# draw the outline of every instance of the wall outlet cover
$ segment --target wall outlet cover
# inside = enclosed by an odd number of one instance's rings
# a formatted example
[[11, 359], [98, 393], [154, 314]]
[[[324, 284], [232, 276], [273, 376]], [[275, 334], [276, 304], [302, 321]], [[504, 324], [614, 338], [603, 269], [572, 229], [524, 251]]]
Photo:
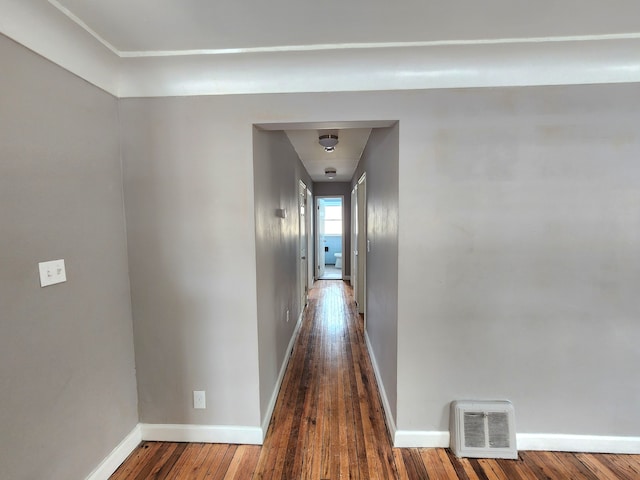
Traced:
[[193, 401], [194, 409], [206, 409], [206, 396], [205, 391], [193, 391]]

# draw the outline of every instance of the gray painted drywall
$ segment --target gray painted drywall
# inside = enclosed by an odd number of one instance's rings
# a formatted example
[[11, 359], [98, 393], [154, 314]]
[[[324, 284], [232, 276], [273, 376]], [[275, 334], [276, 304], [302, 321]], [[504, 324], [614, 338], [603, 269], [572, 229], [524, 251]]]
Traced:
[[352, 188], [366, 171], [366, 237], [371, 248], [366, 254], [366, 330], [382, 383], [381, 387], [384, 391], [394, 423], [397, 415], [398, 299], [398, 267], [399, 189], [399, 126], [396, 124], [390, 128], [373, 129], [353, 178]]
[[[126, 210], [140, 417], [143, 423], [260, 426], [256, 276], [252, 125], [243, 109], [235, 111], [236, 100], [230, 98], [210, 99], [194, 97], [120, 101], [120, 109]], [[207, 395], [207, 409], [193, 410], [192, 390], [204, 390]]]
[[[0, 479], [84, 479], [136, 425], [138, 419], [120, 158], [118, 140], [116, 99], [0, 35], [0, 57], [3, 66], [0, 78], [0, 315]], [[38, 262], [65, 258], [68, 282], [43, 288], [39, 285]]]
[[[284, 131], [264, 131], [254, 128], [253, 142], [254, 152], [254, 193], [255, 215], [257, 312], [259, 357], [261, 422], [265, 423], [270, 401], [275, 394], [280, 370], [289, 353], [287, 349], [303, 307], [300, 294], [299, 227], [298, 201], [299, 197], [299, 181], [303, 181], [307, 186], [311, 186], [311, 180]], [[276, 217], [276, 209], [286, 209], [286, 218]], [[286, 320], [286, 310], [290, 310], [290, 319]]]
[[461, 398], [507, 398], [515, 402], [517, 431], [609, 435], [636, 435], [640, 430], [638, 366], [640, 329], [637, 287], [640, 283], [640, 115], [640, 85], [622, 85], [466, 90], [405, 95], [414, 102], [400, 117], [400, 183], [398, 427], [402, 429], [448, 430], [448, 401]]
[[[397, 119], [399, 123], [397, 425], [401, 430], [448, 430], [448, 402], [461, 397], [507, 397], [515, 402], [518, 432], [630, 435], [640, 431], [640, 415], [635, 407], [640, 391], [636, 370], [640, 356], [634, 340], [640, 338], [639, 305], [634, 287], [639, 284], [640, 196], [640, 85], [609, 85], [424, 91], [298, 94], [122, 100], [123, 143], [141, 414], [147, 421], [178, 422], [188, 419], [190, 393], [196, 369], [223, 398], [202, 422], [258, 425], [259, 419], [252, 130], [254, 123]], [[200, 338], [211, 329], [206, 345], [175, 352], [174, 343], [185, 344], [185, 336]], [[233, 366], [228, 373], [206, 373], [205, 368], [216, 371], [222, 363]], [[178, 272], [169, 289], [162, 289], [168, 272]], [[191, 308], [187, 322], [178, 304]], [[169, 261], [172, 268], [155, 270]]]
[[[313, 187], [314, 197], [323, 196], [343, 196], [343, 228], [344, 232], [343, 243], [344, 247], [342, 252], [343, 256], [343, 276], [350, 276], [351, 246], [351, 186], [349, 182], [315, 182]], [[317, 231], [317, 227], [314, 227], [314, 232]], [[314, 223], [316, 220], [316, 216], [314, 216]]]

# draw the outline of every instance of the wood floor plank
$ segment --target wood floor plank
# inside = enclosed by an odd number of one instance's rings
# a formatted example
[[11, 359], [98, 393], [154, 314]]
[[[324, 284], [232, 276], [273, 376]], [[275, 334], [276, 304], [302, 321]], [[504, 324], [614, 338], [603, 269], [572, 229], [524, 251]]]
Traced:
[[609, 468], [593, 455], [584, 453], [578, 453], [574, 456], [582, 463], [587, 466], [590, 471], [594, 473], [599, 480], [616, 480], [619, 478], [614, 471]]
[[393, 449], [364, 336], [364, 318], [356, 312], [351, 288], [343, 281], [319, 281], [311, 289], [308, 306], [304, 313], [299, 332], [292, 350], [263, 446], [158, 442], [143, 442], [112, 476], [110, 480], [131, 480], [153, 478], [157, 480], [337, 480], [341, 479], [360, 480], [390, 479], [409, 480], [555, 480], [567, 478], [573, 480], [640, 480], [640, 456], [535, 452], [520, 452], [518, 460], [456, 458], [448, 449]]

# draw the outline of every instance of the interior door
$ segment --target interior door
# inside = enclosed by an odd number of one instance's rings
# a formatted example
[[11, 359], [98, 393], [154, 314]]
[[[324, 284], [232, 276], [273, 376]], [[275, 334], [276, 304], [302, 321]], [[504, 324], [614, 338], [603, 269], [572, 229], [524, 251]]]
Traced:
[[357, 257], [358, 261], [357, 272], [357, 292], [356, 296], [358, 309], [358, 312], [366, 316], [366, 268], [367, 246], [366, 189], [366, 173], [358, 180], [357, 197], [357, 229], [358, 233], [357, 244], [358, 253]]
[[325, 209], [324, 200], [320, 198], [316, 199], [317, 207], [317, 219], [316, 221], [317, 233], [316, 237], [317, 241], [316, 249], [317, 253], [317, 278], [323, 277], [325, 272], [325, 246], [326, 242], [325, 237]]
[[[313, 199], [311, 191], [307, 187], [306, 196], [306, 219], [307, 241], [307, 292], [313, 286], [314, 278], [314, 243], [313, 214]], [[308, 295], [307, 300], [308, 302]]]
[[350, 283], [353, 289], [354, 295], [355, 296], [357, 289], [357, 264], [358, 266], [357, 257], [358, 253], [357, 246], [357, 194], [357, 183], [351, 193], [351, 244], [352, 248], [350, 264]]
[[308, 230], [308, 223], [306, 211], [307, 209], [307, 186], [302, 182], [300, 182], [299, 189], [299, 225], [300, 269], [299, 276], [300, 288], [301, 308], [305, 307], [308, 301]]

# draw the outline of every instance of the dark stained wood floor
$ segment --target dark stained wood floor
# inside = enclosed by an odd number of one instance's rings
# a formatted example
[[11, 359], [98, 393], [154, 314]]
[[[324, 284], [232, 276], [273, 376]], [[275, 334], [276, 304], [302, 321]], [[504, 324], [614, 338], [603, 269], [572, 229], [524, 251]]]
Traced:
[[264, 446], [143, 442], [112, 476], [111, 480], [172, 479], [274, 479], [295, 480], [379, 479], [542, 480], [557, 479], [588, 480], [640, 480], [640, 456], [624, 455], [577, 454], [553, 452], [520, 452], [518, 460], [457, 459], [446, 449], [393, 449], [385, 425], [381, 403], [364, 340], [362, 319], [355, 312], [351, 288], [344, 281], [318, 281], [311, 290], [310, 300], [282, 385]]

